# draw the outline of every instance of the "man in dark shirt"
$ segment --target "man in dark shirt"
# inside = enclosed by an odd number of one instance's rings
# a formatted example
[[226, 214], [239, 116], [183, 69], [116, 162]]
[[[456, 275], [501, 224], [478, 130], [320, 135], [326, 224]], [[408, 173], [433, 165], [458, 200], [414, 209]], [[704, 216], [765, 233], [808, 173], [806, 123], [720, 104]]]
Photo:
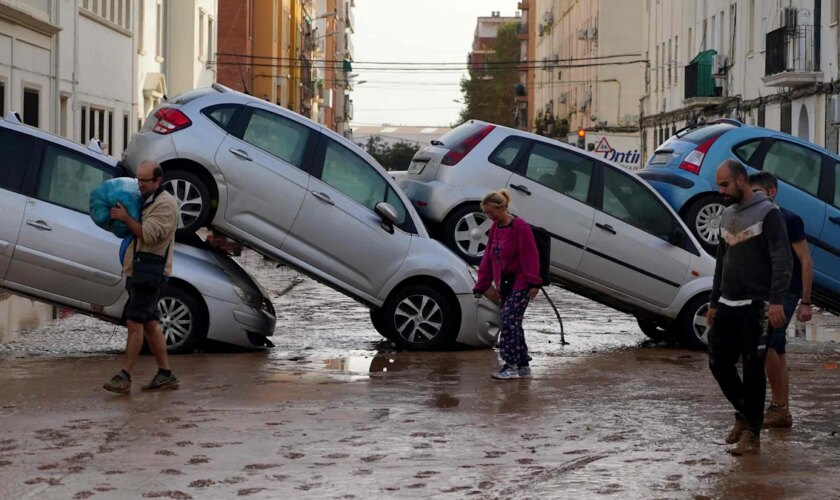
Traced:
[[[790, 285], [783, 299], [784, 312], [787, 322], [780, 328], [771, 329], [768, 340], [765, 368], [771, 391], [771, 402], [765, 414], [764, 428], [792, 427], [792, 418], [789, 409], [788, 377], [785, 354], [786, 332], [789, 323], [794, 316], [800, 321], [807, 322], [812, 318], [811, 302], [812, 272], [813, 267], [807, 243], [803, 220], [796, 214], [780, 207], [785, 220], [789, 241], [795, 257]], [[768, 172], [757, 172], [748, 177], [753, 192], [761, 191], [773, 202], [778, 191], [778, 183], [775, 176]]]
[[[786, 321], [782, 305], [784, 294], [789, 285], [793, 263], [784, 221], [779, 209], [761, 192], [752, 193], [745, 169], [738, 161], [726, 160], [717, 168], [716, 179], [721, 196], [735, 203], [725, 209], [722, 215], [716, 265], [707, 320], [711, 328], [709, 335], [709, 366], [723, 393], [736, 410], [735, 423], [726, 439], [726, 443], [737, 444], [730, 452], [739, 455], [758, 452], [760, 448], [760, 431], [762, 427], [766, 386], [764, 368], [768, 320], [775, 329], [781, 327]], [[743, 379], [739, 376], [737, 364], [740, 357], [743, 367]]]

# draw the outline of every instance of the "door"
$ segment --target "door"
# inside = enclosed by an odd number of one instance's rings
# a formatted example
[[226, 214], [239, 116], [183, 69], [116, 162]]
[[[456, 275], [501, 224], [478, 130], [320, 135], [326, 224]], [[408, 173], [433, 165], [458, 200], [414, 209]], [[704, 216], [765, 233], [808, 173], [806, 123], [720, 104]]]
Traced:
[[830, 187], [827, 191], [831, 202], [827, 204], [825, 220], [818, 243], [812, 242], [812, 256], [814, 263], [815, 278], [819, 284], [836, 294], [840, 294], [840, 163], [832, 162], [830, 174], [825, 177]]
[[309, 142], [314, 136], [314, 130], [302, 124], [267, 110], [251, 108], [243, 119], [245, 123], [240, 133], [227, 135], [217, 153], [216, 160], [227, 184], [226, 222], [268, 246], [278, 249], [282, 246], [302, 204], [309, 180], [309, 175], [304, 169]]
[[613, 289], [659, 307], [666, 307], [672, 303], [686, 277], [690, 260], [689, 252], [671, 243], [674, 234], [681, 233], [681, 239], [686, 237], [681, 226], [671, 211], [638, 179], [606, 164], [601, 164], [603, 174], [600, 189], [600, 209], [596, 213], [591, 236], [579, 269], [580, 274]]
[[518, 173], [513, 174], [508, 184], [514, 208], [528, 223], [545, 229], [552, 235], [551, 256], [551, 266], [572, 273], [577, 269], [590, 236], [596, 209], [588, 204], [594, 169], [594, 160], [586, 156], [577, 154], [555, 146], [534, 142], [530, 151], [525, 155]]
[[114, 304], [123, 291], [122, 268], [118, 255], [121, 240], [94, 224], [88, 213], [90, 193], [97, 186], [114, 175], [112, 167], [81, 153], [46, 143], [34, 197], [27, 200], [19, 237], [7, 277], [8, 282], [34, 289], [32, 293], [45, 293], [102, 306]]
[[[377, 296], [382, 287], [400, 268], [406, 256], [414, 229], [404, 205], [380, 172], [354, 151], [328, 137], [323, 137], [318, 156], [305, 200], [284, 248], [285, 252], [303, 261], [352, 294], [354, 290], [373, 297]], [[398, 215], [397, 227], [391, 232], [382, 227], [380, 217], [373, 212], [378, 202], [388, 202], [396, 208]]]
[[9, 267], [18, 237], [24, 213], [26, 202], [26, 197], [22, 192], [24, 178], [33, 141], [31, 137], [8, 130], [0, 127], [0, 158], [4, 159], [0, 167], [0, 221], [0, 281], [1, 283]]

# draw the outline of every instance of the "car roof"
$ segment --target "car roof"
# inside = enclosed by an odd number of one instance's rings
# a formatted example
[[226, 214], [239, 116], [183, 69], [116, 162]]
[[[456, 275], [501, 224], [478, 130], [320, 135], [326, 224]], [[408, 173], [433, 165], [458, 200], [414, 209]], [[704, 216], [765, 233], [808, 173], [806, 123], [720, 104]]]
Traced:
[[21, 123], [16, 117], [16, 113], [10, 111], [6, 116], [0, 119], [0, 127], [6, 128], [21, 133], [54, 143], [83, 154], [90, 156], [107, 163], [111, 166], [116, 166], [117, 161], [113, 158], [103, 153], [98, 144], [98, 140], [92, 139], [96, 143], [93, 143], [87, 147], [73, 141], [35, 127]]

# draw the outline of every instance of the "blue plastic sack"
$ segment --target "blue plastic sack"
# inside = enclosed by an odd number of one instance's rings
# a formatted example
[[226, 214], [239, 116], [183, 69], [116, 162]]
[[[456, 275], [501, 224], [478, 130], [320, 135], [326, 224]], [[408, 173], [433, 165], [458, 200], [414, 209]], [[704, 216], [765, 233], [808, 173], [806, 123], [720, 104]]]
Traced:
[[131, 217], [139, 221], [140, 219], [143, 200], [136, 179], [121, 177], [108, 180], [99, 185], [90, 194], [90, 215], [93, 221], [100, 227], [111, 232], [120, 239], [132, 234], [126, 224], [121, 221], [112, 220], [110, 216], [110, 209], [116, 207], [119, 202]]

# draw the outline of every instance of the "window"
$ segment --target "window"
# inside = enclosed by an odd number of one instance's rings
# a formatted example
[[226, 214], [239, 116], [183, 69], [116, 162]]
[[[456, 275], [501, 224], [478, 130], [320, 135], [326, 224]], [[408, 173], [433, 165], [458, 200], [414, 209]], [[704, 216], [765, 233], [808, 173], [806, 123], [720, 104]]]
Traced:
[[709, 40], [709, 44], [710, 48], [716, 50], [720, 53], [720, 49], [716, 46], [717, 38], [717, 17], [712, 15], [711, 20], [711, 27]]
[[198, 22], [199, 26], [199, 47], [198, 56], [199, 60], [205, 60], [206, 46], [205, 32], [206, 20], [206, 15], [203, 9], [199, 9], [199, 18]]
[[131, 21], [130, 17], [131, 5], [131, 0], [83, 0], [81, 6], [86, 11], [99, 17], [103, 20], [121, 27], [127, 30], [131, 29]]
[[129, 127], [130, 122], [128, 113], [124, 113], [122, 126], [123, 128], [123, 134], [122, 139], [123, 137], [122, 147], [124, 151], [127, 148], [129, 141], [130, 134]]
[[158, 0], [156, 4], [156, 21], [155, 25], [156, 35], [156, 51], [155, 53], [156, 57], [161, 58], [163, 55], [163, 11], [162, 0]]
[[209, 62], [214, 60], [215, 54], [215, 27], [214, 20], [211, 16], [209, 19], [208, 17], [207, 36], [207, 49], [206, 60]]
[[550, 146], [540, 143], [536, 143], [528, 156], [525, 177], [535, 181], [555, 191], [585, 203], [588, 198], [590, 183], [594, 166], [592, 160], [584, 156], [575, 154], [560, 148]]
[[768, 18], [769, 0], [760, 0], [761, 10], [761, 20], [759, 38], [760, 44], [759, 46], [762, 53], [765, 49], [766, 41], [766, 35], [768, 32]]
[[774, 174], [778, 179], [813, 195], [817, 194], [821, 169], [822, 157], [819, 153], [797, 145], [783, 141], [775, 141], [768, 150], [763, 163], [763, 170]]
[[14, 191], [20, 191], [26, 169], [33, 140], [30, 136], [16, 133], [6, 129], [0, 128], [0, 158], [3, 158], [3, 166], [0, 170], [0, 187]]
[[85, 144], [87, 143], [88, 138], [86, 137], [87, 133], [87, 107], [82, 105], [80, 112], [80, 143]]
[[664, 240], [669, 241], [674, 232], [675, 224], [672, 216], [662, 204], [639, 182], [628, 175], [624, 174], [613, 168], [604, 168], [604, 175], [603, 212]]
[[293, 121], [263, 110], [254, 110], [243, 136], [243, 140], [297, 167], [302, 168], [305, 151], [311, 132], [309, 128]]
[[146, 16], [145, 12], [146, 8], [145, 2], [141, 0], [138, 9], [139, 18], [138, 21], [138, 34], [137, 32], [138, 40], [139, 51], [141, 54], [145, 54], [145, 34]]
[[679, 40], [678, 36], [674, 36], [674, 63], [675, 67], [674, 74], [674, 84], [677, 85], [679, 81], [679, 74], [680, 70], [679, 61], [679, 46], [678, 42]]
[[1, 81], [0, 82], [0, 115], [5, 116], [6, 111], [5, 106], [5, 82]]
[[221, 105], [204, 108], [201, 112], [212, 121], [230, 133], [230, 127], [231, 123], [236, 111], [240, 109], [240, 106], [230, 105]]
[[669, 88], [672, 84], [672, 68], [673, 66], [672, 61], [673, 57], [672, 50], [672, 42], [669, 38], [668, 44], [667, 57], [667, 81]]
[[85, 155], [48, 144], [45, 150], [41, 173], [39, 177], [36, 196], [42, 200], [53, 203], [78, 211], [86, 213], [89, 211], [89, 200], [91, 191], [104, 181], [114, 177], [104, 164], [100, 164]]
[[523, 147], [527, 145], [528, 141], [523, 138], [514, 136], [506, 139], [493, 151], [489, 158], [490, 162], [509, 170], [513, 170], [515, 167], [514, 162], [520, 151]]
[[654, 77], [654, 90], [658, 92], [659, 86], [659, 75], [661, 62], [660, 59], [659, 46], [655, 46], [655, 58], [656, 56], [655, 63], [656, 70]]
[[840, 208], [840, 163], [835, 163], [835, 171], [834, 176], [835, 180], [834, 191], [834, 196], [832, 204], [836, 207]]
[[733, 148], [733, 152], [743, 163], [749, 164], [752, 157], [755, 152], [762, 143], [762, 139], [755, 139], [739, 145]]
[[748, 53], [752, 53], [754, 49], [755, 29], [755, 0], [749, 0], [748, 9], [748, 32], [747, 49]]
[[694, 42], [692, 34], [693, 34], [692, 28], [688, 28], [688, 34], [686, 46], [687, 51], [686, 56], [686, 60], [685, 58], [686, 63], [690, 62], [694, 57], [693, 50], [693, 42]]
[[24, 89], [23, 112], [23, 122], [34, 127], [39, 127], [40, 103], [40, 96], [38, 90], [28, 89]]
[[328, 139], [323, 168], [320, 178], [321, 180], [372, 211], [377, 204], [384, 201], [394, 206], [398, 215], [396, 225], [404, 229], [407, 220], [407, 210], [399, 198], [383, 177], [370, 165], [354, 152], [331, 139]]
[[831, 10], [830, 15], [831, 23], [837, 23], [840, 18], [840, 0], [830, 0], [830, 8]]

